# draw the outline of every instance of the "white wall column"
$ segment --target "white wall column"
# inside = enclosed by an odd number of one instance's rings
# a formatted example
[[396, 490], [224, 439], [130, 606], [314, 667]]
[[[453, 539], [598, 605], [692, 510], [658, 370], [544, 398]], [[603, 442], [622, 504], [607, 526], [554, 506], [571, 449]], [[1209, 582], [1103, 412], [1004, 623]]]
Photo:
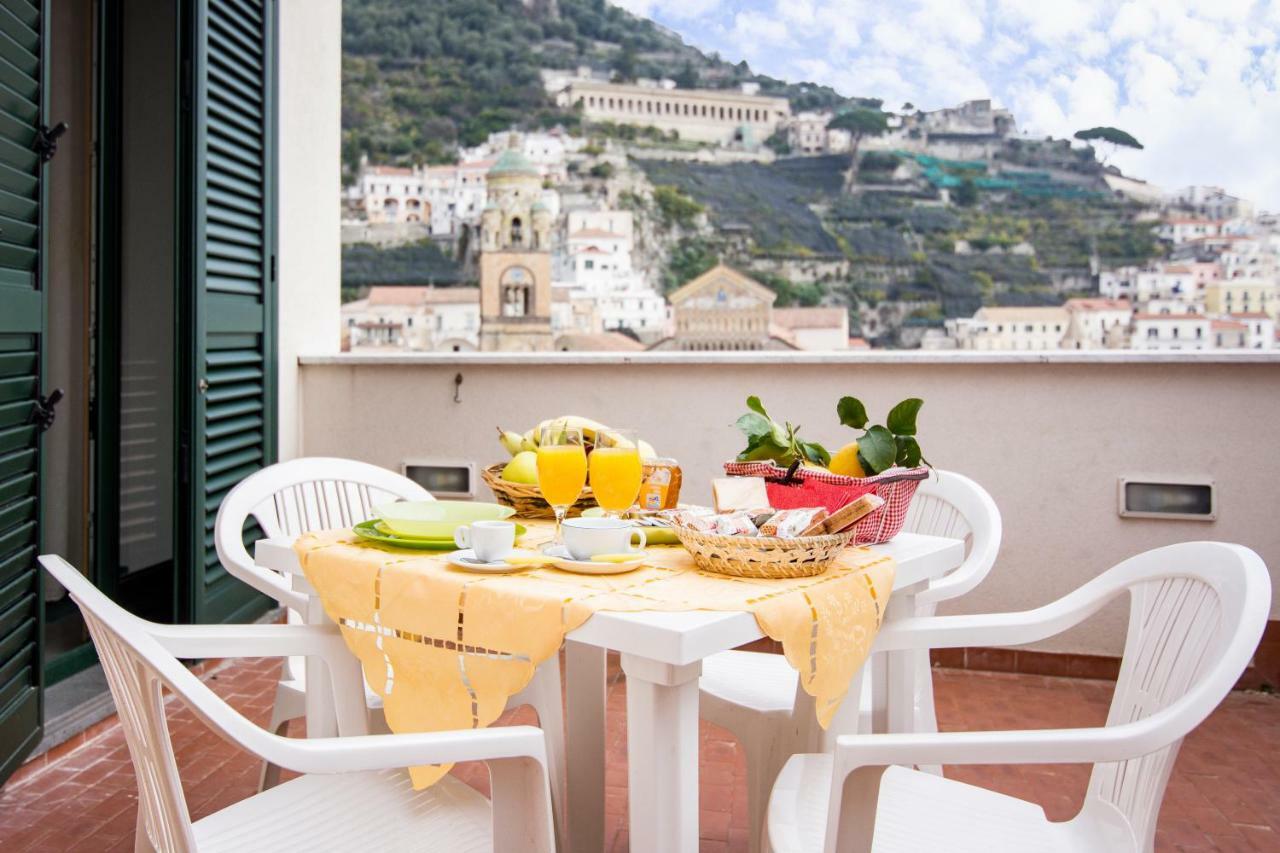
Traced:
[[301, 453], [301, 385], [297, 359], [300, 354], [337, 353], [340, 339], [341, 45], [341, 0], [279, 0], [279, 34], [278, 367], [278, 455], [283, 461]]

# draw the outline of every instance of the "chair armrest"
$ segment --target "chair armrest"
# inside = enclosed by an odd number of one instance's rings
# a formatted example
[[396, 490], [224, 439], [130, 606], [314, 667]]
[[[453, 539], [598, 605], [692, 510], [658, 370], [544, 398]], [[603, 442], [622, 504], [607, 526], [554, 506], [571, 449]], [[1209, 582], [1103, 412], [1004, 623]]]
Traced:
[[912, 617], [884, 622], [876, 638], [873, 651], [880, 652], [919, 649], [988, 646], [1000, 647], [1024, 645], [1057, 635], [1085, 620], [1127, 589], [1104, 574], [1058, 600], [1035, 609], [1010, 613], [920, 617]]
[[1041, 730], [847, 735], [837, 738], [837, 751], [845, 772], [861, 766], [940, 764], [1012, 764], [1099, 763], [1126, 760], [1159, 750], [1183, 735], [1177, 719], [1166, 710], [1131, 723], [1100, 727]]
[[466, 761], [494, 761], [523, 758], [533, 759], [545, 767], [546, 761], [545, 740], [541, 729], [531, 726], [498, 726], [493, 728], [410, 734], [371, 735], [356, 737], [318, 738], [299, 739], [282, 737], [257, 729], [261, 736], [253, 739], [259, 743], [245, 744], [272, 763], [303, 773], [336, 773], [375, 770], [430, 764], [442, 764]]
[[146, 623], [148, 633], [165, 650], [178, 659], [237, 657], [286, 657], [295, 655], [320, 658], [325, 662], [332, 684], [334, 710], [340, 733], [352, 735], [366, 735], [368, 730], [363, 673], [360, 663], [349, 650], [336, 627], [277, 624], [255, 625], [170, 625]]
[[279, 624], [203, 625], [171, 625], [147, 622], [148, 633], [168, 652], [179, 659], [238, 657], [260, 657], [319, 656], [328, 662], [337, 655], [350, 656], [341, 635], [335, 627]]

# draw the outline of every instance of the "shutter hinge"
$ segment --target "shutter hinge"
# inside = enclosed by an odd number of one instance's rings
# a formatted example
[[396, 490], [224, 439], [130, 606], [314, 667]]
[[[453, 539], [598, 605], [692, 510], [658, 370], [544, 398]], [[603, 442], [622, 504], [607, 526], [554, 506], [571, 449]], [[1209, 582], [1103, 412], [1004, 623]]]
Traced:
[[57, 152], [57, 141], [69, 128], [66, 122], [60, 122], [51, 128], [42, 124], [36, 133], [33, 145], [34, 150], [39, 154], [42, 163], [48, 163]]

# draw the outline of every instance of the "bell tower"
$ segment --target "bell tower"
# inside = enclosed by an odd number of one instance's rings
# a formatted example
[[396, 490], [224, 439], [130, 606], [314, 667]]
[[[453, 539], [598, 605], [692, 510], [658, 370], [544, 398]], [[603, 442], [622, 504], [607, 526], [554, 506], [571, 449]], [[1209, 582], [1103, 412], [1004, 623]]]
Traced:
[[480, 349], [486, 351], [549, 351], [553, 349], [551, 322], [551, 248], [552, 210], [541, 200], [542, 184], [538, 171], [520, 152], [512, 148], [502, 154], [486, 175], [487, 203], [481, 218], [480, 266], [481, 308]]

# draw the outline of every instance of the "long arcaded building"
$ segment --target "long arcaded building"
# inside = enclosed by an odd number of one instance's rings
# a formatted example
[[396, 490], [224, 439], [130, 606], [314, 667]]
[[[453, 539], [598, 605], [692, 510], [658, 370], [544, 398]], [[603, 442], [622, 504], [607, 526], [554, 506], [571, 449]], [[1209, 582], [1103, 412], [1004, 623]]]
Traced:
[[664, 131], [676, 130], [681, 139], [725, 144], [736, 142], [758, 146], [791, 116], [787, 99], [746, 94], [729, 90], [685, 89], [670, 89], [580, 80], [569, 83], [563, 92], [565, 105], [581, 105], [583, 116], [590, 121], [612, 121], [617, 123], [654, 127]]

